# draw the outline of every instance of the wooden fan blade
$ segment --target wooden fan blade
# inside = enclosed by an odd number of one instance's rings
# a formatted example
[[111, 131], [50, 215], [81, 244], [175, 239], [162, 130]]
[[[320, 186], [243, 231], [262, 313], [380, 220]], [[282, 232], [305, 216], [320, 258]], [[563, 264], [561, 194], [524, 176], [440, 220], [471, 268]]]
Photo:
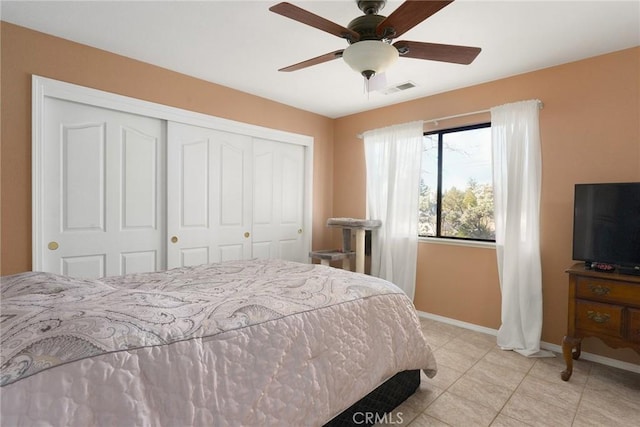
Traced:
[[289, 72], [299, 70], [311, 66], [323, 63], [335, 59], [342, 57], [343, 50], [336, 50], [336, 51], [319, 56], [296, 64], [280, 69], [277, 71]]
[[481, 52], [481, 48], [455, 45], [439, 44], [411, 41], [398, 41], [392, 45], [397, 48], [401, 57], [405, 57], [445, 62], [462, 64], [467, 65], [473, 62], [477, 55]]
[[270, 11], [326, 32], [339, 37], [344, 38], [353, 42], [358, 41], [360, 37], [358, 33], [326, 19], [305, 10], [287, 2], [282, 2], [269, 8]]
[[398, 37], [418, 24], [422, 22], [446, 6], [453, 2], [453, 0], [445, 1], [409, 1], [403, 3], [377, 26], [376, 33], [381, 36], [391, 39]]

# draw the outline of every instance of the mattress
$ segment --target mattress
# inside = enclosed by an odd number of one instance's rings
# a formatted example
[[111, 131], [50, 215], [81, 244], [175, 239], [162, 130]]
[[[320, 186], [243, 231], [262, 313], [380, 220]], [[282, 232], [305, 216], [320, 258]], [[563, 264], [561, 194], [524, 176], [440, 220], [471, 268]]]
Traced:
[[398, 372], [421, 369], [431, 378], [437, 372], [434, 358], [423, 337], [413, 304], [398, 287], [381, 279], [324, 266], [276, 260], [248, 260], [181, 268], [167, 271], [88, 280], [35, 272], [2, 277], [2, 292], [0, 356], [0, 394], [3, 425], [129, 425], [154, 426], [323, 425]]

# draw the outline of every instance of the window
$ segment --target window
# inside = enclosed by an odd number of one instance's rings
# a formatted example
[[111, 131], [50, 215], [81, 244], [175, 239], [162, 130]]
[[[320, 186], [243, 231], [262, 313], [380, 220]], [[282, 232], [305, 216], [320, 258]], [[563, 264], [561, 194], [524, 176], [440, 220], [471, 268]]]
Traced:
[[490, 123], [425, 133], [423, 144], [422, 170], [420, 186], [419, 221], [419, 235], [423, 237], [440, 237], [444, 238], [489, 241], [495, 241], [495, 225], [493, 217], [493, 197], [491, 151], [491, 132]]

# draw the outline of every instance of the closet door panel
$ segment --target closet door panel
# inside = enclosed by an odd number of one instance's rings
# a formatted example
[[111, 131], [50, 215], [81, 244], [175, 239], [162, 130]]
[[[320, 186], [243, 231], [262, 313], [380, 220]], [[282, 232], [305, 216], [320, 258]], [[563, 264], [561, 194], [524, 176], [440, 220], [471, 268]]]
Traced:
[[273, 247], [272, 241], [256, 241], [255, 238], [252, 242], [252, 257], [259, 259], [266, 259], [273, 258], [273, 254], [278, 253]]
[[245, 152], [239, 147], [235, 147], [229, 143], [220, 146], [219, 150], [220, 166], [220, 226], [241, 226], [245, 221], [244, 211], [247, 207], [245, 203], [244, 197], [246, 193], [244, 189], [246, 185], [244, 174], [247, 172], [244, 170]]
[[237, 245], [226, 245], [218, 247], [219, 253], [219, 258], [220, 262], [235, 260], [245, 259], [244, 252], [244, 245], [239, 244]]
[[270, 149], [270, 142], [260, 145], [256, 145], [254, 152], [254, 182], [253, 219], [253, 224], [264, 226], [268, 226], [273, 221], [274, 205], [274, 154]]
[[304, 152], [303, 147], [289, 144], [280, 144], [279, 148], [281, 153], [281, 171], [282, 179], [280, 183], [281, 189], [281, 195], [280, 249], [283, 258], [302, 262], [308, 255], [301, 256], [304, 252], [301, 246], [302, 242], [301, 234], [304, 217]]
[[87, 123], [73, 125], [63, 124], [60, 143], [62, 148], [60, 168], [59, 172], [62, 178], [61, 192], [58, 193], [61, 198], [62, 229], [66, 231], [105, 231], [105, 152], [106, 138], [105, 123]]
[[254, 141], [254, 185], [256, 195], [253, 205], [254, 218], [253, 223], [254, 234], [253, 241], [254, 256], [285, 259], [294, 261], [307, 262], [308, 254], [304, 247], [303, 235], [304, 213], [304, 187], [305, 183], [304, 164], [304, 146], [257, 138]]
[[180, 185], [180, 202], [172, 207], [180, 209], [179, 215], [180, 225], [182, 229], [205, 229], [209, 228], [210, 182], [210, 141], [205, 138], [192, 141], [182, 144], [175, 160], [180, 161], [179, 182], [170, 181], [170, 185]]
[[144, 229], [151, 230], [157, 228], [158, 216], [159, 203], [158, 196], [158, 166], [157, 162], [159, 146], [156, 138], [139, 132], [134, 129], [123, 128], [121, 142], [122, 164], [121, 175], [122, 189], [122, 229]]
[[121, 253], [121, 263], [123, 267], [123, 274], [127, 274], [139, 272], [146, 272], [155, 271], [157, 263], [157, 251], [152, 250], [150, 251], [143, 251], [128, 253]]
[[167, 174], [168, 264], [169, 268], [235, 259], [250, 258], [251, 212], [247, 208], [251, 199], [251, 137], [185, 124], [168, 122], [168, 167]]
[[162, 146], [165, 136], [164, 123], [160, 120], [47, 97], [44, 104], [44, 116], [41, 178], [42, 196], [39, 208], [42, 213], [41, 246], [33, 249], [39, 251], [42, 261], [41, 270], [68, 275], [93, 278], [132, 272], [154, 271], [165, 267], [164, 248], [164, 223], [158, 212], [164, 209], [164, 158]]
[[251, 179], [252, 173], [251, 157], [252, 146], [250, 137], [217, 131], [216, 139], [217, 145], [213, 175], [215, 179], [214, 187], [215, 209], [213, 216], [213, 223], [219, 238], [218, 245], [220, 249], [216, 261], [236, 259], [247, 259], [251, 257], [251, 203], [253, 192]]
[[[179, 260], [177, 266], [188, 266], [205, 264], [209, 262], [209, 246], [205, 247], [201, 247], [181, 248], [178, 253]], [[170, 265], [169, 268], [175, 267]]]
[[170, 237], [167, 241], [167, 263], [169, 268], [202, 264], [210, 262], [210, 248], [216, 243], [211, 228], [211, 211], [212, 205], [211, 196], [212, 178], [211, 174], [213, 141], [211, 137], [197, 128], [169, 122], [167, 126], [167, 155], [169, 160], [167, 166], [167, 230]]
[[97, 255], [73, 256], [66, 256], [61, 258], [60, 267], [62, 268], [56, 273], [75, 277], [90, 278], [98, 278], [106, 275], [106, 254], [99, 254]]

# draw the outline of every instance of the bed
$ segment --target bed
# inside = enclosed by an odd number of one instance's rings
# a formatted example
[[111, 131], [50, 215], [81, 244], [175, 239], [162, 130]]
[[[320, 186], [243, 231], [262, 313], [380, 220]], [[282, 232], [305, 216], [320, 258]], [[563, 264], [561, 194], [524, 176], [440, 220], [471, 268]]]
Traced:
[[8, 425], [55, 425], [244, 426], [291, 425], [304, 426], [341, 425], [354, 411], [365, 410], [366, 397], [386, 400], [382, 410], [389, 410], [399, 402], [391, 400], [387, 387], [407, 382], [399, 395], [402, 400], [416, 388], [416, 375], [421, 369], [429, 378], [436, 374], [436, 363], [423, 335], [411, 301], [395, 285], [377, 278], [320, 265], [274, 260], [251, 260], [187, 267], [165, 271], [88, 280], [37, 272], [2, 277], [0, 388], [2, 423]]

